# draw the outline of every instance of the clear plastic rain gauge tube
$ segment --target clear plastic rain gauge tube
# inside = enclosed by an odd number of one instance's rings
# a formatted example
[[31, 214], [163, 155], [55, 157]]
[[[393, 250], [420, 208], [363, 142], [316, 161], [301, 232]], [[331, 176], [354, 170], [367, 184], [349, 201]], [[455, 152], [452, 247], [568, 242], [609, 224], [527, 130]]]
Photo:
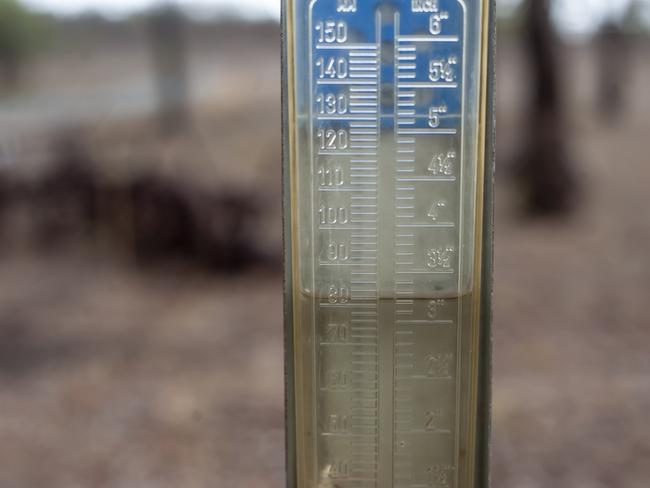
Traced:
[[489, 344], [490, 204], [490, 84], [492, 5], [488, 0], [284, 0], [285, 227], [287, 263], [287, 358], [289, 486], [300, 488], [467, 488], [485, 485]]

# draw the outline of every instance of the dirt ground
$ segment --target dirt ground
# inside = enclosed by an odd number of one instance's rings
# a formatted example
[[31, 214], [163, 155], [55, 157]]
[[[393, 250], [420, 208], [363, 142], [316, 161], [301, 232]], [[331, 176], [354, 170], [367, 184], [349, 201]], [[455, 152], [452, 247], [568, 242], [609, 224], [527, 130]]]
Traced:
[[[150, 488], [281, 487], [284, 479], [282, 299], [279, 273], [256, 271], [232, 276], [205, 274], [175, 264], [140, 272], [124, 261], [83, 245], [72, 245], [40, 253], [14, 244], [1, 251], [0, 260], [0, 488]], [[639, 95], [620, 125], [601, 124], [591, 107], [590, 66], [586, 53], [574, 53], [576, 92], [572, 128], [573, 152], [582, 183], [581, 206], [568, 220], [526, 221], [517, 210], [517, 197], [509, 177], [508, 159], [516, 147], [519, 116], [518, 52], [507, 45], [500, 59], [499, 128], [500, 169], [497, 189], [494, 375], [493, 486], [500, 488], [647, 488], [650, 477], [650, 366], [647, 304], [650, 285], [650, 216], [648, 212], [649, 157], [644, 143], [650, 133], [649, 69], [637, 75], [630, 91]], [[211, 131], [212, 123], [199, 124], [205, 147], [217, 149], [203, 158], [237, 177], [237, 161], [257, 161], [247, 180], [260, 187], [271, 181], [269, 197], [278, 200], [279, 150], [273, 134], [279, 135], [279, 104], [269, 103], [252, 112], [254, 118], [233, 119], [232, 98], [222, 127], [231, 128], [234, 119], [243, 134], [261, 119], [267, 123], [256, 131], [264, 144], [233, 143], [231, 131]], [[260, 97], [278, 93], [278, 72], [268, 77], [268, 62], [249, 60], [249, 70], [266, 80]], [[277, 204], [267, 218], [269, 242], [278, 246], [280, 221]], [[170, 161], [179, 159], [192, 142], [164, 149]], [[265, 59], [279, 55], [271, 45]]]

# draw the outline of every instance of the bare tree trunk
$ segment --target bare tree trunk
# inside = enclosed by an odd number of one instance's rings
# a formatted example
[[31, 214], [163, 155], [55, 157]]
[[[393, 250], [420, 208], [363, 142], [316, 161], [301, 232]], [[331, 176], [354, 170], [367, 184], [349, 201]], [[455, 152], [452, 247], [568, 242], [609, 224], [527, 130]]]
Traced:
[[567, 150], [569, 136], [563, 104], [561, 89], [563, 83], [556, 34], [551, 23], [549, 4], [549, 0], [529, 0], [526, 13], [525, 33], [530, 62], [531, 82], [531, 104], [529, 108], [529, 126], [524, 137], [524, 147], [518, 164], [528, 212], [533, 215], [548, 214], [561, 214], [570, 210], [574, 204], [577, 183]]

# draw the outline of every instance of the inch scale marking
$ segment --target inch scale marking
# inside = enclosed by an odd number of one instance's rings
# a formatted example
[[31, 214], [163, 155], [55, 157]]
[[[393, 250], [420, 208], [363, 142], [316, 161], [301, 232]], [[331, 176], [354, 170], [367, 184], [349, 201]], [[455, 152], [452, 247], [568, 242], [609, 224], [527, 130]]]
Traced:
[[[395, 307], [395, 372], [394, 387], [395, 409], [394, 424], [395, 446], [393, 486], [406, 488], [427, 487], [451, 488], [458, 487], [460, 382], [457, 377], [460, 369], [452, 363], [460, 360], [461, 301], [454, 307], [442, 300], [417, 300], [423, 289], [441, 286], [438, 276], [449, 276], [456, 291], [461, 290], [460, 271], [462, 189], [461, 174], [458, 170], [442, 174], [432, 165], [426, 165], [449, 140], [461, 153], [462, 103], [463, 77], [454, 68], [463, 64], [464, 11], [459, 15], [463, 29], [456, 31], [457, 35], [442, 35], [443, 28], [435, 22], [437, 12], [430, 17], [430, 35], [401, 34], [412, 27], [418, 14], [395, 12], [394, 19], [396, 39], [394, 57], [399, 75], [395, 81], [394, 134], [398, 155], [394, 178], [396, 202], [414, 202], [407, 205], [397, 203], [395, 217], [395, 294], [400, 300]], [[426, 256], [419, 256], [413, 251], [421, 248], [422, 240], [437, 241], [427, 246]], [[449, 318], [440, 320], [438, 308], [447, 305], [451, 310]], [[421, 75], [422, 57], [428, 63], [428, 80]], [[423, 112], [417, 103], [422, 99], [431, 100]], [[432, 344], [424, 352], [418, 345], [425, 342]], [[456, 195], [456, 203], [448, 200], [446, 195]], [[459, 105], [453, 103], [456, 97], [461, 100]]]

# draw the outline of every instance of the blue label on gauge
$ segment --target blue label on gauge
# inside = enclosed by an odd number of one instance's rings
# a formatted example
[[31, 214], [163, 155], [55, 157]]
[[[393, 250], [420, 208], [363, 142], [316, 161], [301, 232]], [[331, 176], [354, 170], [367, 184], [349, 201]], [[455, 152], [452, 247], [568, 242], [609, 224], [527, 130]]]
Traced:
[[[451, 129], [460, 127], [462, 121], [464, 73], [465, 4], [457, 0], [414, 0], [401, 2], [352, 0], [317, 0], [311, 7], [311, 42], [314, 66], [312, 81], [314, 85], [329, 86], [328, 94], [347, 98], [355, 85], [375, 86], [379, 109], [377, 116], [385, 120], [382, 127], [399, 127], [414, 129]], [[350, 107], [350, 115], [357, 111]]]

